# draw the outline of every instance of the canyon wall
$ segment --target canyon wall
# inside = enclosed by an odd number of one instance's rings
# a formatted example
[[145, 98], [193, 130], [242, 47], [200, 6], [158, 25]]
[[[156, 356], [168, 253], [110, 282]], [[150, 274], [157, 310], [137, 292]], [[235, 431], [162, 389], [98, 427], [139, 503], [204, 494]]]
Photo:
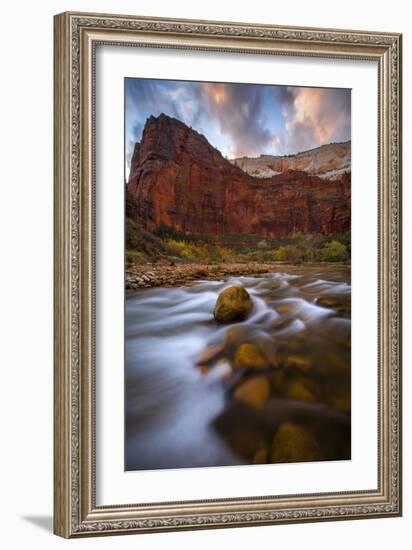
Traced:
[[140, 143], [135, 145], [127, 190], [127, 215], [137, 218], [150, 232], [163, 226], [188, 236], [204, 236], [218, 240], [227, 235], [256, 235], [264, 237], [286, 236], [299, 231], [306, 233], [337, 234], [350, 229], [350, 210], [351, 180], [350, 171], [343, 172], [340, 177], [332, 180], [313, 175], [303, 170], [288, 169], [269, 178], [255, 178], [225, 158], [209, 143], [205, 137], [178, 120], [162, 114], [158, 117], [151, 117], [147, 120]]

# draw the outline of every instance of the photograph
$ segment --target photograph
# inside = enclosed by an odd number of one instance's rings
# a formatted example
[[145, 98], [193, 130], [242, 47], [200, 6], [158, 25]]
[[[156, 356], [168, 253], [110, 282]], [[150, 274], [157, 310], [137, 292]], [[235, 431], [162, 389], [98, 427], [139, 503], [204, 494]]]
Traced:
[[53, 432], [53, 532], [64, 538], [279, 525], [401, 516], [402, 510], [402, 32], [355, 29], [340, 13], [341, 29], [291, 20], [280, 26], [262, 14], [260, 22], [232, 21], [225, 20], [126, 14], [63, 12], [54, 16], [54, 135]]
[[193, 81], [124, 77], [124, 354], [124, 470], [128, 471], [351, 460], [351, 88], [307, 87], [256, 83]]

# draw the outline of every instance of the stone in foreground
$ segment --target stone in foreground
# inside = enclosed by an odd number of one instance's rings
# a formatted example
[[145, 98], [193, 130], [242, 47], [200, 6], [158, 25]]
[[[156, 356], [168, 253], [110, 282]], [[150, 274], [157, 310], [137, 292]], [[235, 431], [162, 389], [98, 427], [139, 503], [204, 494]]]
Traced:
[[253, 408], [262, 409], [270, 394], [270, 384], [266, 376], [258, 376], [258, 377], [254, 377], [247, 380], [237, 387], [234, 393], [235, 398]]
[[313, 436], [307, 428], [303, 426], [289, 422], [285, 422], [278, 428], [272, 444], [271, 463], [280, 463], [314, 461], [322, 460], [322, 454], [318, 444]]
[[220, 323], [227, 323], [241, 321], [245, 319], [253, 308], [253, 304], [250, 296], [246, 289], [241, 285], [234, 285], [222, 291], [217, 300], [214, 311], [215, 320]]

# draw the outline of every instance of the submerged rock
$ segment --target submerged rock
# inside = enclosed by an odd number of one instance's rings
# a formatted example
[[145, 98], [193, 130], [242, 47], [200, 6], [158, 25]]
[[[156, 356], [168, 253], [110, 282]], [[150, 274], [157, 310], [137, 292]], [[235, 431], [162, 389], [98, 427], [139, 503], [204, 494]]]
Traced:
[[287, 390], [286, 396], [291, 399], [306, 401], [315, 401], [315, 398], [312, 392], [306, 385], [302, 380], [298, 380], [291, 381]]
[[268, 367], [268, 361], [256, 345], [251, 343], [243, 343], [237, 350], [235, 354], [233, 368], [242, 368], [263, 369]]
[[289, 422], [284, 422], [278, 429], [272, 442], [271, 457], [272, 463], [280, 463], [297, 462], [322, 460], [322, 452], [316, 440], [308, 429], [301, 425]]
[[266, 376], [257, 376], [249, 379], [240, 384], [235, 390], [234, 395], [235, 398], [247, 405], [258, 409], [262, 408], [269, 397], [270, 393], [270, 384]]
[[201, 373], [210, 377], [213, 377], [213, 379], [218, 379], [222, 380], [227, 381], [231, 378], [232, 372], [232, 368], [228, 360], [223, 357], [214, 362], [210, 364], [204, 365], [198, 365], [198, 368]]
[[253, 333], [251, 330], [250, 326], [244, 324], [242, 325], [236, 325], [232, 326], [226, 330], [224, 340], [224, 345], [227, 352], [231, 353], [241, 344], [249, 339]]
[[296, 304], [294, 303], [284, 303], [277, 306], [276, 305], [276, 310], [280, 315], [296, 313], [297, 309], [298, 309]]
[[309, 355], [295, 354], [290, 354], [286, 359], [286, 363], [285, 368], [291, 368], [296, 369], [305, 373], [311, 370], [312, 364], [312, 360]]
[[272, 394], [276, 396], [284, 396], [287, 390], [288, 386], [288, 380], [284, 371], [282, 370], [277, 370], [271, 374], [271, 382]]
[[335, 310], [338, 314], [344, 317], [350, 317], [351, 307], [351, 302], [350, 295], [339, 293], [341, 294], [337, 294], [326, 293], [316, 297], [315, 302], [319, 306]]
[[239, 456], [248, 463], [252, 463], [256, 453], [267, 445], [266, 441], [267, 439], [262, 419], [261, 411], [248, 406], [241, 402], [235, 399], [213, 420], [213, 426], [217, 432], [225, 441], [235, 454]]
[[227, 329], [224, 339], [224, 348], [226, 356], [234, 356], [238, 348], [243, 344], [252, 342], [258, 347], [260, 351], [267, 359], [270, 364], [275, 367], [278, 366], [278, 358], [276, 342], [267, 332], [248, 323], [234, 325]]
[[246, 289], [241, 285], [236, 285], [229, 287], [222, 291], [217, 300], [214, 311], [215, 320], [221, 323], [227, 323], [244, 320], [252, 310], [253, 304], [250, 296]]
[[334, 407], [338, 410], [346, 414], [350, 414], [351, 410], [351, 403], [350, 394], [346, 394], [339, 396], [340, 395], [332, 396], [329, 400], [330, 405]]
[[269, 453], [268, 448], [264, 445], [262, 445], [256, 452], [253, 458], [253, 464], [267, 464], [269, 459]]

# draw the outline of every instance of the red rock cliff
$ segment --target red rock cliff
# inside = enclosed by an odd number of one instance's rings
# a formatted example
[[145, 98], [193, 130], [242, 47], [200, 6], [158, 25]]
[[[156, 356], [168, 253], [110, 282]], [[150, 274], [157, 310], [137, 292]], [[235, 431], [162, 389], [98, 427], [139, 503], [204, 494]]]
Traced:
[[152, 231], [160, 226], [166, 226], [187, 235], [202, 235], [218, 239], [228, 235], [258, 235], [264, 237], [286, 236], [298, 231], [306, 233], [338, 234], [350, 229], [350, 173], [343, 174], [340, 179], [331, 181], [300, 171], [291, 170], [269, 178], [254, 178], [224, 158], [219, 151], [210, 145], [206, 138], [176, 119], [161, 114], [158, 118], [151, 117], [147, 120], [140, 144], [136, 144], [132, 159], [127, 194], [128, 215], [137, 215], [146, 228]]

